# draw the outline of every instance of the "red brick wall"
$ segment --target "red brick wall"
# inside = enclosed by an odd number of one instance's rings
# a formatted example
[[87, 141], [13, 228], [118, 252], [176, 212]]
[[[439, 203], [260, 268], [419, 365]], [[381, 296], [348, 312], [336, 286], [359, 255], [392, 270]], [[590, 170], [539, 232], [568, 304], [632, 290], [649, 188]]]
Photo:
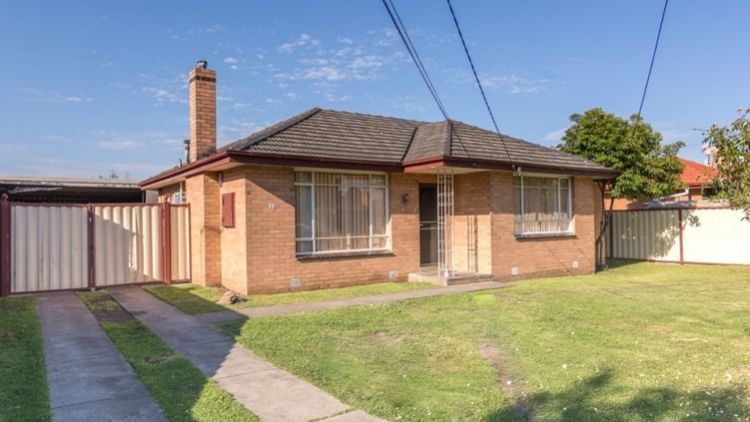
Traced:
[[220, 218], [219, 185], [218, 180], [215, 174], [206, 173], [190, 177], [186, 180], [187, 200], [191, 208], [190, 212], [191, 220], [190, 232], [191, 236], [191, 275], [193, 283], [211, 286], [221, 285], [222, 255], [220, 232]]
[[[514, 235], [513, 224], [514, 206], [513, 179], [511, 173], [491, 173], [490, 205], [492, 213], [492, 275], [498, 280], [584, 273], [592, 273], [595, 269], [595, 220], [594, 216], [597, 193], [595, 185], [589, 178], [573, 178], [573, 201], [575, 224], [575, 236], [571, 237], [528, 239], [517, 239]], [[518, 276], [511, 276], [511, 270], [514, 266], [518, 271]], [[578, 261], [578, 268], [573, 268], [573, 261]]]
[[[434, 182], [434, 177], [399, 174], [390, 174], [389, 197], [393, 251], [390, 255], [320, 259], [297, 259], [295, 252], [295, 209], [294, 172], [292, 168], [255, 166], [249, 168], [247, 175], [249, 180], [247, 221], [248, 281], [248, 293], [288, 291], [290, 279], [300, 279], [302, 289], [315, 289], [387, 281], [390, 271], [397, 271], [397, 280], [405, 280], [409, 272], [419, 271], [418, 179]], [[408, 197], [406, 204], [401, 201], [406, 193]]]
[[248, 289], [247, 216], [247, 204], [250, 198], [249, 185], [247, 178], [248, 172], [246, 168], [242, 167], [224, 172], [222, 182], [219, 189], [219, 195], [233, 192], [235, 200], [235, 224], [233, 228], [220, 226], [221, 258], [221, 284], [229, 289], [242, 294], [248, 294]]
[[216, 71], [209, 69], [195, 68], [190, 71], [188, 76], [189, 86], [189, 111], [190, 145], [189, 158], [191, 163], [216, 150]]
[[[191, 226], [193, 262], [193, 281], [200, 284], [221, 285], [244, 294], [290, 291], [289, 279], [299, 279], [301, 289], [316, 289], [388, 281], [391, 270], [397, 272], [397, 280], [405, 280], [408, 274], [419, 270], [419, 240], [418, 183], [435, 183], [435, 176], [394, 173], [389, 176], [389, 197], [393, 253], [383, 256], [299, 259], [295, 252], [295, 207], [294, 170], [288, 167], [248, 166], [226, 172], [220, 187], [217, 175], [196, 175], [187, 181], [188, 199], [191, 205]], [[455, 176], [454, 264], [459, 271], [475, 271], [492, 274], [498, 280], [593, 272], [595, 263], [594, 254], [595, 216], [597, 189], [590, 179], [575, 178], [573, 184], [573, 199], [575, 219], [575, 236], [563, 238], [517, 239], [513, 232], [514, 199], [511, 173], [483, 172]], [[220, 222], [220, 194], [235, 191], [235, 228], [222, 228]], [[517, 268], [519, 275], [511, 277], [511, 267]], [[573, 261], [578, 261], [578, 268], [573, 268]]]

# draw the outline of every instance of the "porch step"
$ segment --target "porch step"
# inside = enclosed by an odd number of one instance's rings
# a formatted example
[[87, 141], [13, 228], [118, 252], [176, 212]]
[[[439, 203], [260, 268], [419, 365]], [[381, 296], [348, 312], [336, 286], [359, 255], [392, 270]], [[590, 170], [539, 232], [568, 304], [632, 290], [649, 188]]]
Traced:
[[470, 273], [457, 274], [446, 280], [442, 280], [435, 271], [430, 271], [428, 272], [416, 272], [408, 274], [408, 282], [425, 282], [443, 286], [447, 286], [472, 283], [492, 280], [492, 274]]

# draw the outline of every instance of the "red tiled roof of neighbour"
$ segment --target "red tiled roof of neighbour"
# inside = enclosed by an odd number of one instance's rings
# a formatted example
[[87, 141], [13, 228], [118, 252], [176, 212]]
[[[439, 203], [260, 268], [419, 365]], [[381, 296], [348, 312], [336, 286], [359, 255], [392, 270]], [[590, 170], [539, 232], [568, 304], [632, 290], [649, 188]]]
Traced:
[[195, 172], [200, 164], [223, 159], [260, 160], [291, 162], [311, 161], [318, 166], [340, 164], [347, 164], [354, 168], [357, 164], [405, 169], [414, 166], [428, 165], [441, 160], [449, 166], [510, 170], [515, 166], [531, 171], [547, 171], [610, 178], [616, 176], [619, 172], [574, 155], [494, 132], [453, 120], [436, 122], [427, 122], [342, 111], [313, 108], [218, 149], [215, 153], [193, 163], [167, 171], [141, 182], [141, 186], [147, 186], [188, 171]]
[[678, 157], [678, 159], [684, 166], [681, 176], [681, 180], [689, 187], [698, 187], [705, 186], [718, 174], [716, 169], [697, 162]]

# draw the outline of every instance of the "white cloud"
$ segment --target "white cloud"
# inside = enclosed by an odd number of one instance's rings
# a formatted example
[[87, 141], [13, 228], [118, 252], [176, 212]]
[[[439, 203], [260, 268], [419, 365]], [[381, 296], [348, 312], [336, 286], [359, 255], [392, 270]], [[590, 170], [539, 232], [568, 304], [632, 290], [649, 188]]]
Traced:
[[332, 93], [328, 92], [329, 93], [325, 93], [325, 100], [329, 102], [344, 102], [348, 101], [352, 99], [351, 95], [346, 94], [338, 96]]
[[365, 69], [378, 68], [384, 65], [384, 60], [381, 56], [373, 55], [365, 55], [367, 56], [358, 57], [353, 60], [349, 67], [356, 70], [361, 69]]
[[29, 161], [20, 165], [18, 169], [28, 174], [32, 174], [40, 176], [73, 177], [80, 177], [85, 178], [108, 174], [113, 171], [122, 177], [128, 176], [132, 178], [137, 178], [149, 176], [158, 173], [168, 167], [167, 163], [155, 164], [147, 164], [140, 162], [119, 162], [115, 161], [109, 162], [100, 160], [93, 162], [89, 160], [83, 161], [44, 157], [32, 157]]
[[322, 79], [330, 81], [338, 81], [346, 78], [347, 76], [345, 72], [338, 68], [331, 66], [322, 66], [310, 68], [305, 70], [303, 76], [304, 79], [308, 79], [317, 80]]
[[546, 80], [532, 80], [513, 74], [508, 75], [481, 76], [480, 79], [483, 85], [489, 89], [504, 90], [512, 94], [534, 94], [539, 93]]
[[278, 48], [278, 51], [282, 53], [291, 53], [300, 47], [309, 46], [316, 46], [320, 44], [319, 40], [312, 38], [309, 34], [303, 33], [293, 41], [281, 44]]
[[351, 38], [347, 37], [338, 37], [337, 40], [337, 42], [344, 44], [353, 44], [354, 41]]
[[229, 56], [231, 57], [226, 57], [224, 60], [225, 63], [230, 64], [236, 64], [240, 61], [237, 58], [233, 57]]
[[565, 133], [569, 127], [570, 126], [567, 126], [548, 133], [544, 135], [543, 139], [545, 142], [552, 143], [556, 143], [561, 141]]
[[129, 139], [124, 139], [122, 140], [114, 140], [97, 142], [96, 145], [99, 148], [112, 151], [120, 151], [133, 150], [141, 148], [144, 145], [140, 142], [135, 140]]
[[187, 103], [185, 96], [175, 94], [164, 88], [156, 87], [143, 87], [142, 91], [149, 94], [156, 100], [157, 104], [172, 103]]
[[32, 88], [21, 89], [27, 101], [46, 103], [81, 103], [94, 101], [91, 97], [79, 94], [77, 95], [67, 95], [61, 94], [55, 91], [44, 91]]

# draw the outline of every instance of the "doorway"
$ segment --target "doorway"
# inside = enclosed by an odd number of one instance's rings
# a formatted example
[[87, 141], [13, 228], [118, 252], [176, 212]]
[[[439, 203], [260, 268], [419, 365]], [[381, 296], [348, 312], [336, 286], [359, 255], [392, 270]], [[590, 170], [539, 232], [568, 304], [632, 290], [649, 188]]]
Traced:
[[420, 184], [419, 187], [419, 214], [420, 246], [420, 267], [436, 267], [438, 263], [438, 209], [437, 186]]

